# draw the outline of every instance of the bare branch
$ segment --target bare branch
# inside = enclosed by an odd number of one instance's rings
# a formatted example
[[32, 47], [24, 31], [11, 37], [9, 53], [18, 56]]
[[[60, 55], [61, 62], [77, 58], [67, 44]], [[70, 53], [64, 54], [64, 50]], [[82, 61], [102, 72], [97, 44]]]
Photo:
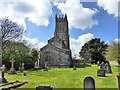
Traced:
[[2, 42], [3, 46], [4, 47], [7, 40], [12, 41], [16, 39], [22, 35], [24, 30], [22, 26], [18, 25], [17, 23], [12, 21], [7, 17], [3, 18], [1, 18], [0, 21], [0, 30], [2, 34], [2, 36], [1, 37], [3, 38], [1, 38]]

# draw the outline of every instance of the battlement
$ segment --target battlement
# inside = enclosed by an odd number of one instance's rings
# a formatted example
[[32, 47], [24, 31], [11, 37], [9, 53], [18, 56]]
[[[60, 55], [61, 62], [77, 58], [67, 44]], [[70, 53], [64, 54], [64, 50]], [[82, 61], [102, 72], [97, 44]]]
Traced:
[[67, 20], [67, 15], [65, 14], [63, 18], [63, 14], [61, 18], [60, 14], [58, 18], [56, 13], [55, 21], [58, 22], [66, 22]]
[[61, 18], [59, 15], [59, 19], [56, 14], [55, 21], [55, 28], [54, 37], [58, 37], [60, 39], [64, 41], [66, 47], [69, 49], [69, 41], [68, 28], [68, 24], [67, 15], [65, 14], [63, 18], [63, 14]]
[[61, 33], [65, 33], [63, 34], [68, 35], [68, 24], [67, 15], [65, 14], [63, 18], [63, 14], [61, 18], [59, 14], [59, 16], [58, 18], [56, 13], [55, 20], [55, 29], [54, 36], [58, 36], [58, 33], [60, 36]]

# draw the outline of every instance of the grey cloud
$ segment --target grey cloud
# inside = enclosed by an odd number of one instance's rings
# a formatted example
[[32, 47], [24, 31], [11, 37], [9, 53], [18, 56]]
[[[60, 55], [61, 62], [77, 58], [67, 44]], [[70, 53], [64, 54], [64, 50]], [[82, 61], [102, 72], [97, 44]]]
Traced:
[[20, 13], [27, 14], [33, 12], [37, 11], [36, 10], [31, 4], [24, 2], [16, 2], [16, 4], [15, 2], [13, 6], [15, 6], [13, 8], [17, 11], [22, 12]]

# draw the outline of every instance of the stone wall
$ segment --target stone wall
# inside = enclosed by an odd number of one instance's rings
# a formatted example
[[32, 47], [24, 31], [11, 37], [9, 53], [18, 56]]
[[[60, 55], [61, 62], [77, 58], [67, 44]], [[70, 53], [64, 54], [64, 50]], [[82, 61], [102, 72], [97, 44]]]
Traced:
[[62, 67], [64, 68], [65, 67], [70, 67], [71, 61], [71, 56], [70, 58], [71, 51], [67, 50], [63, 50], [56, 48], [50, 44], [49, 44], [42, 50], [41, 54], [40, 58], [41, 56], [40, 61], [40, 66], [44, 67], [45, 63], [47, 63], [47, 66], [52, 67], [59, 67], [57, 68]]

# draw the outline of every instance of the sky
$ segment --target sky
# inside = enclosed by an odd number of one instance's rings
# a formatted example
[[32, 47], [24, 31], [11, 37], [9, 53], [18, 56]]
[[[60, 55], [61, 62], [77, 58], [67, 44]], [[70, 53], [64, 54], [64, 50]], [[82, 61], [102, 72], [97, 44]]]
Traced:
[[70, 47], [70, 48], [72, 52], [72, 56], [74, 56], [78, 57], [80, 52], [81, 48], [85, 43], [94, 38], [99, 38], [106, 43], [109, 43], [114, 40], [118, 40], [118, 1], [120, 0], [13, 0], [0, 0], [0, 18], [7, 17], [8, 17], [15, 22], [20, 25], [23, 25], [24, 29], [24, 33], [22, 38], [19, 39], [24, 40], [26, 40], [28, 45], [30, 44], [32, 48], [36, 48], [40, 49], [48, 43], [48, 40], [54, 36], [55, 26], [55, 15], [59, 16], [60, 14], [60, 17], [66, 13], [67, 15], [69, 27]]

